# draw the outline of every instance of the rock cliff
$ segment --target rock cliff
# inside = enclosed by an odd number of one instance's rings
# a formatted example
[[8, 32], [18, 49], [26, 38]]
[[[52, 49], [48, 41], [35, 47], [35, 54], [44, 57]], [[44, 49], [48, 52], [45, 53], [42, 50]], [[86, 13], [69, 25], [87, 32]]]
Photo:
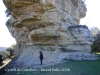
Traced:
[[[55, 61], [53, 60], [56, 59], [60, 52], [91, 52], [91, 45], [93, 41], [93, 39], [88, 29], [89, 28], [84, 25], [79, 25], [80, 21], [80, 19], [86, 16], [86, 12], [87, 10], [83, 1], [81, 0], [3, 0], [4, 3], [7, 8], [11, 14], [11, 16], [9, 20], [8, 19], [8, 24], [7, 26], [11, 34], [16, 40], [17, 41], [16, 56], [19, 56], [18, 62], [23, 60], [24, 62], [28, 60], [33, 63], [38, 62], [39, 51], [42, 51], [44, 55], [45, 60], [44, 58], [45, 63], [46, 61], [50, 62], [49, 61]], [[50, 59], [51, 60], [47, 61], [49, 57]]]

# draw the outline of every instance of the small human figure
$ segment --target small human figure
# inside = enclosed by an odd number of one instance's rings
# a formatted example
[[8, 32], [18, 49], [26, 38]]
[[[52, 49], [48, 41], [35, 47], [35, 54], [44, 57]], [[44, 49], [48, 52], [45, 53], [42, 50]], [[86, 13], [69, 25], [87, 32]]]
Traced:
[[4, 56], [2, 55], [0, 55], [0, 67], [2, 65], [3, 61], [2, 57]]
[[40, 50], [40, 61], [42, 66], [42, 60], [44, 59], [43, 54]]

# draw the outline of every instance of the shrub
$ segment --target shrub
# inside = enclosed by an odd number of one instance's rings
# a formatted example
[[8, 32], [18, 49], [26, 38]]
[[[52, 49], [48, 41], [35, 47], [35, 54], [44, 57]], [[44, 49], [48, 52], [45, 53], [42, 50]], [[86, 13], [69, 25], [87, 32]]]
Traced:
[[3, 60], [9, 57], [10, 56], [10, 52], [8, 51], [2, 51], [1, 50], [0, 55], [2, 55], [2, 58]]
[[93, 43], [92, 48], [92, 52], [100, 52], [100, 30], [96, 27], [92, 27], [90, 30], [95, 40]]
[[5, 12], [6, 13], [6, 17], [12, 16], [11, 15], [11, 14], [9, 10], [7, 8]]
[[13, 45], [11, 46], [5, 50], [10, 52], [10, 57], [9, 55], [10, 59], [12, 55], [13, 57], [16, 45]]

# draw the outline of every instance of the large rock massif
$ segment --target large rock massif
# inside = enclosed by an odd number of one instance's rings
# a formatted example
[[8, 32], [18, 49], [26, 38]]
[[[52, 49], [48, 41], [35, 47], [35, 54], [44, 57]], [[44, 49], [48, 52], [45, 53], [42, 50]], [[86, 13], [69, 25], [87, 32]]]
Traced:
[[80, 21], [80, 19], [86, 16], [86, 12], [87, 10], [83, 1], [81, 0], [3, 0], [4, 3], [7, 8], [11, 14], [11, 16], [9, 20], [8, 21], [7, 26], [11, 34], [16, 40], [17, 41], [16, 56], [19, 56], [18, 61], [26, 64], [26, 60], [28, 64], [37, 63], [35, 64], [39, 63], [39, 51], [42, 51], [44, 55], [44, 61], [45, 63], [50, 62], [54, 62], [54, 60], [58, 58], [62, 60], [63, 58], [59, 58], [59, 54], [63, 56], [65, 56], [60, 53], [62, 52], [66, 53], [67, 52], [87, 52], [91, 52], [91, 45], [93, 41], [93, 39], [88, 29], [84, 24], [83, 26], [79, 25]]

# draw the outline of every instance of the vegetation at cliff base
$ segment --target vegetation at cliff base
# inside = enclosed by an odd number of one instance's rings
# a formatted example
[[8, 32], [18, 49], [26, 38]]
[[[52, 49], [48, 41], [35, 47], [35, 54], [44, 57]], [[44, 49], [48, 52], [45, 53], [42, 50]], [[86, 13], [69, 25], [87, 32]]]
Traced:
[[4, 60], [8, 58], [11, 59], [12, 56], [14, 56], [15, 46], [17, 45], [13, 45], [9, 47], [5, 50], [1, 51], [0, 52], [0, 65], [2, 65]]
[[92, 52], [100, 52], [100, 29], [96, 27], [92, 27], [90, 30], [93, 36], [94, 40], [92, 47]]

